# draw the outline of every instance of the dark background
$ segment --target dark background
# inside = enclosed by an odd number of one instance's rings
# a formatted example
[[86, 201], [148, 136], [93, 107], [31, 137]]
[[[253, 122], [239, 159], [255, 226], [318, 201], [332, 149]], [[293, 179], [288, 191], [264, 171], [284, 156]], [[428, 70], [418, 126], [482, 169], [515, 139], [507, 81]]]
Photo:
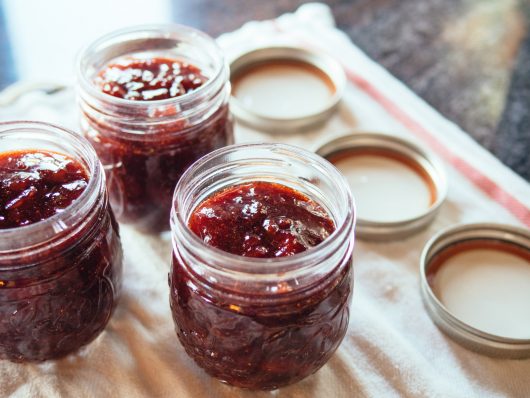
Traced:
[[[459, 125], [492, 153], [526, 179], [530, 181], [530, 34], [528, 29], [530, 18], [530, 0], [327, 0], [327, 4], [332, 8], [338, 27], [345, 31], [358, 46], [388, 69], [444, 115]], [[236, 29], [248, 20], [273, 18], [294, 10], [306, 1], [294, 0], [173, 0], [170, 5], [171, 19], [203, 30], [214, 36]], [[1, 10], [5, 2], [18, 0], [4, 0], [0, 5], [0, 88], [16, 80], [17, 72], [12, 56], [13, 44], [6, 28], [6, 13]], [[125, 13], [116, 17], [127, 18]]]

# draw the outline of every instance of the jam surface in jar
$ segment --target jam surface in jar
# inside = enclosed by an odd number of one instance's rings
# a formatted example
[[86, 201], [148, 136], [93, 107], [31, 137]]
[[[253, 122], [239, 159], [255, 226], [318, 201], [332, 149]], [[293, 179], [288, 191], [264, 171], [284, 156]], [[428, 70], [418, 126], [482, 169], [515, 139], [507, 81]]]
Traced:
[[167, 58], [154, 58], [140, 59], [124, 57], [106, 66], [96, 77], [95, 82], [102, 92], [120, 98], [136, 101], [147, 101], [162, 100], [181, 96], [202, 86], [208, 80], [197, 66]]
[[[296, 382], [314, 373], [327, 362], [339, 345], [345, 335], [349, 318], [349, 304], [352, 288], [352, 270], [350, 257], [342, 260], [333, 270], [312, 285], [297, 291], [297, 280], [278, 281], [264, 293], [259, 280], [219, 286], [196, 273], [193, 266], [182, 259], [177, 245], [170, 277], [170, 301], [177, 334], [187, 353], [209, 374], [230, 384], [244, 388], [270, 390]], [[259, 181], [234, 186], [215, 193], [201, 203], [192, 212], [188, 222], [189, 228], [207, 244], [231, 253], [249, 257], [277, 258], [302, 253], [324, 241], [335, 229], [334, 221], [321, 205], [299, 192], [283, 185]]]
[[302, 252], [322, 242], [336, 228], [326, 212], [320, 205], [301, 193], [283, 185], [266, 182], [253, 182], [248, 184], [236, 185], [217, 193], [204, 201], [193, 212], [189, 221], [189, 228], [207, 244], [233, 254], [251, 257], [262, 257], [266, 258], [287, 256]]
[[[44, 236], [42, 242], [16, 251], [0, 251], [0, 359], [7, 359], [18, 362], [48, 360], [66, 355], [95, 339], [107, 324], [116, 305], [121, 286], [122, 268], [122, 251], [117, 224], [110, 208], [106, 192], [102, 190], [86, 216], [76, 221], [75, 226]], [[25, 226], [44, 222], [55, 214], [69, 211], [93, 178], [82, 164], [66, 155], [50, 151], [36, 150], [0, 153], [0, 240], [3, 229], [14, 228], [9, 234], [19, 231], [22, 235]]]
[[13, 152], [0, 153], [0, 229], [13, 228], [31, 224], [48, 218], [62, 211], [81, 195], [88, 183], [88, 176], [84, 167], [74, 160], [64, 155], [47, 151], [17, 151]]

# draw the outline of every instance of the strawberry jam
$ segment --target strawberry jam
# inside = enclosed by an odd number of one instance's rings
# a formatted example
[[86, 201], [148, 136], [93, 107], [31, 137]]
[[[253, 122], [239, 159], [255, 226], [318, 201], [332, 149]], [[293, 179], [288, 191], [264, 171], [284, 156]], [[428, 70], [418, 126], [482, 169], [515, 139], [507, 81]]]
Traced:
[[[127, 35], [118, 43], [113, 35], [108, 46], [117, 46], [114, 51], [99, 50], [106, 47], [97, 45], [93, 53], [90, 47], [81, 58], [80, 83], [80, 102], [83, 133], [94, 147], [104, 166], [112, 206], [120, 222], [133, 225], [144, 232], [155, 233], [168, 229], [172, 195], [179, 178], [189, 166], [205, 154], [233, 142], [233, 124], [228, 107], [230, 88], [227, 69], [220, 52], [212, 39], [189, 28], [176, 27], [175, 31], [157, 30], [144, 32], [155, 37], [151, 40], [127, 42]], [[173, 34], [177, 37], [174, 50], [173, 46], [166, 52], [159, 46], [172, 43], [168, 38]], [[102, 62], [110, 53], [123, 55]], [[194, 57], [201, 61], [194, 65]], [[134, 47], [134, 53], [126, 52]]]
[[0, 153], [0, 229], [12, 228], [31, 224], [48, 218], [62, 211], [81, 195], [88, 183], [88, 176], [85, 169], [78, 163], [65, 155], [44, 151], [21, 151], [15, 152]]
[[[19, 362], [28, 361], [41, 361], [67, 355], [96, 338], [107, 324], [116, 305], [121, 285], [122, 267], [122, 252], [117, 224], [111, 211], [104, 182], [102, 167], [89, 143], [78, 135], [54, 126], [33, 122], [0, 123], [0, 145], [14, 143], [47, 141], [49, 146], [70, 148], [73, 155], [47, 150], [34, 149], [0, 152], [0, 358]], [[23, 137], [17, 136], [17, 127], [23, 132]]]
[[[301, 192], [280, 184], [260, 181], [236, 185], [217, 191], [195, 206], [188, 217], [188, 229], [200, 238], [204, 245], [217, 248], [223, 252], [203, 256], [177, 237], [170, 280], [170, 303], [178, 337], [188, 354], [209, 374], [227, 383], [244, 388], [270, 390], [296, 382], [315, 372], [327, 362], [345, 336], [349, 317], [349, 303], [352, 289], [351, 242], [348, 234], [344, 245], [333, 253], [325, 254], [327, 249], [320, 249], [324, 241], [333, 239], [336, 222], [321, 205]], [[308, 272], [291, 268], [292, 275], [276, 268], [283, 260], [291, 260], [300, 267], [314, 267]], [[233, 274], [230, 268], [239, 258], [244, 265]], [[228, 259], [223, 253], [231, 253]]]
[[205, 83], [207, 79], [196, 66], [176, 60], [165, 58], [150, 58], [146, 59], [124, 58], [108, 65], [99, 74], [95, 82], [104, 93], [120, 98], [136, 101], [148, 101], [161, 100], [180, 96], [197, 89]]
[[189, 220], [189, 228], [207, 244], [229, 253], [251, 257], [277, 257], [288, 256], [302, 252], [322, 242], [334, 229], [334, 224], [322, 207], [303, 194], [283, 185], [265, 182], [255, 182], [248, 184], [234, 186], [216, 194], [206, 200], [196, 208]]

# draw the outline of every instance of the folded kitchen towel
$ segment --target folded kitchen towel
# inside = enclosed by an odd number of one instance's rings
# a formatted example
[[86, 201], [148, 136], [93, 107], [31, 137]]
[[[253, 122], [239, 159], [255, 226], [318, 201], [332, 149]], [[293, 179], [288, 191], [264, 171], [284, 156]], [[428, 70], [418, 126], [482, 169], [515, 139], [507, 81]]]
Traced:
[[[530, 397], [530, 360], [507, 360], [490, 358], [464, 349], [449, 339], [436, 328], [423, 307], [419, 291], [419, 257], [425, 242], [440, 229], [456, 223], [490, 221], [530, 227], [530, 188], [527, 183], [503, 165], [451, 122], [443, 117], [362, 52], [341, 32], [335, 28], [333, 18], [327, 5], [305, 4], [294, 13], [284, 15], [275, 20], [247, 23], [237, 31], [221, 36], [218, 41], [230, 59], [251, 48], [273, 44], [291, 44], [316, 48], [333, 56], [344, 66], [349, 81], [342, 104], [334, 116], [323, 126], [299, 134], [269, 135], [238, 125], [236, 131], [236, 142], [262, 142], [281, 141], [314, 150], [330, 139], [356, 131], [377, 131], [408, 138], [436, 153], [445, 165], [450, 186], [447, 201], [433, 224], [427, 229], [405, 240], [382, 243], [357, 241], [354, 252], [355, 284], [349, 328], [344, 341], [329, 363], [314, 375], [295, 385], [272, 392], [250, 392], [224, 385], [203, 373], [185, 353], [175, 335], [168, 302], [167, 276], [171, 250], [169, 237], [147, 237], [126, 226], [121, 227], [125, 256], [125, 270], [123, 294], [116, 312], [105, 331], [90, 345], [63, 359], [39, 364], [15, 364], [0, 360], [0, 397], [250, 397], [489, 397]], [[0, 109], [0, 120], [32, 119], [58, 123], [78, 130], [72, 90], [48, 98], [40, 94], [27, 95], [12, 107]]]

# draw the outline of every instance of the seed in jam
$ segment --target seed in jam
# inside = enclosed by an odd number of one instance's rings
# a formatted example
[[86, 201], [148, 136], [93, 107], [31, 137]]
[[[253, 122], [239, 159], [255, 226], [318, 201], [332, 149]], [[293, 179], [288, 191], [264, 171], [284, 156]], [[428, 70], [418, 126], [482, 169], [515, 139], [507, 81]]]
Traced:
[[261, 182], [252, 182], [231, 187], [214, 194], [201, 203], [193, 212], [188, 222], [190, 229], [207, 244], [233, 254], [250, 257], [272, 258], [294, 255], [317, 245], [327, 238], [335, 229], [334, 224], [325, 210], [317, 203], [298, 191], [277, 183]]
[[140, 59], [128, 57], [124, 57], [108, 64], [98, 75], [95, 80], [96, 85], [105, 93], [119, 98], [136, 101], [147, 101], [162, 100], [181, 96], [195, 90], [203, 85], [207, 80], [198, 67], [178, 60], [166, 58], [154, 58]]
[[65, 155], [49, 151], [35, 150], [25, 150], [0, 153], [0, 229], [5, 229], [23, 226], [47, 219], [71, 205], [82, 193], [86, 189], [89, 178], [86, 170], [80, 163]]

